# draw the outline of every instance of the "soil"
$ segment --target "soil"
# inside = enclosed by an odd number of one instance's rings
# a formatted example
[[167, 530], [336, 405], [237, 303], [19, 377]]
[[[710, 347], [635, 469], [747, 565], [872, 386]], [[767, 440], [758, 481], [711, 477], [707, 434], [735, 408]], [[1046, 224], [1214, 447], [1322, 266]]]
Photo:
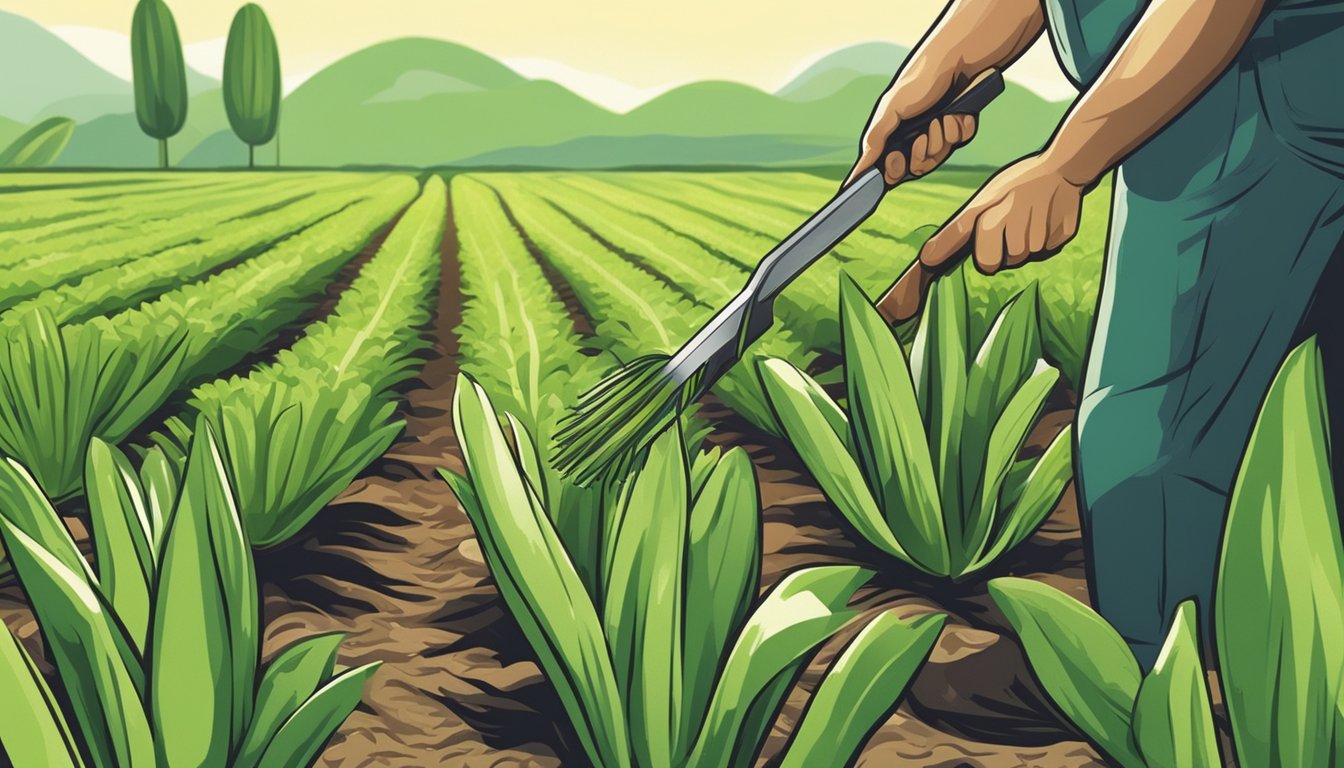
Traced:
[[[471, 527], [438, 470], [462, 470], [451, 414], [461, 294], [451, 209], [442, 253], [444, 279], [424, 368], [405, 393], [406, 431], [390, 451], [323, 512], [297, 540], [257, 555], [265, 615], [264, 653], [268, 659], [289, 643], [320, 632], [345, 632], [339, 661], [346, 666], [381, 661], [358, 709], [346, 720], [319, 760], [325, 766], [585, 766], [557, 696], [547, 684], [524, 637], [495, 590]], [[1056, 713], [1031, 678], [1019, 649], [984, 591], [983, 580], [956, 590], [932, 583], [862, 544], [829, 507], [788, 445], [755, 428], [710, 398], [701, 412], [718, 423], [713, 442], [745, 447], [758, 470], [764, 509], [763, 585], [767, 588], [792, 569], [829, 562], [871, 565], [880, 574], [858, 599], [866, 613], [893, 609], [904, 615], [945, 611], [948, 627], [899, 708], [874, 734], [857, 763], [861, 766], [1080, 768], [1105, 764]], [[1071, 487], [1047, 523], [990, 575], [1017, 575], [1044, 581], [1087, 600], [1076, 505]], [[791, 693], [766, 745], [761, 765], [771, 765], [821, 674], [847, 637], [828, 642]], [[34, 654], [41, 654], [41, 638], [17, 588], [0, 588], [0, 615]], [[1066, 396], [1059, 395], [1031, 438], [1037, 452], [1073, 418]]]

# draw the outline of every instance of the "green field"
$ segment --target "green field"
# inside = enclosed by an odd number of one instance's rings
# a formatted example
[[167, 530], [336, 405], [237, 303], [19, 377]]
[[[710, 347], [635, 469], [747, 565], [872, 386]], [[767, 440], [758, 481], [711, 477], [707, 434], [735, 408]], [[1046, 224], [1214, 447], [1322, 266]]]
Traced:
[[[512, 709], [497, 702], [468, 717], [442, 705], [401, 721], [384, 698], [409, 689], [415, 701], [431, 702], [448, 683], [413, 676], [417, 632], [441, 632], [431, 617], [386, 637], [362, 624], [405, 612], [416, 589], [428, 590], [443, 616], [476, 599], [468, 586], [441, 587], [398, 553], [430, 545], [447, 529], [457, 559], [470, 532], [445, 485], [429, 481], [435, 468], [462, 465], [449, 406], [457, 372], [468, 374], [535, 439], [545, 467], [558, 423], [578, 396], [621, 363], [645, 353], [671, 353], [743, 285], [757, 260], [835, 192], [835, 181], [804, 173], [582, 172], [427, 175], [334, 173], [19, 173], [0, 176], [0, 452], [15, 463], [0, 478], [0, 493], [40, 506], [44, 495], [76, 533], [68, 541], [39, 515], [15, 523], [48, 550], [93, 553], [84, 589], [108, 589], [115, 616], [84, 617], [131, 648], [129, 680], [152, 688], [157, 658], [155, 594], [168, 594], [157, 553], [166, 543], [175, 506], [164, 487], [189, 486], [207, 423], [247, 541], [255, 549], [268, 623], [248, 630], [253, 644], [271, 627], [298, 621], [310, 636], [335, 630], [352, 635], [337, 668], [383, 661], [357, 710], [322, 759], [334, 765], [414, 740], [395, 729], [458, 728], [481, 755], [579, 754], [564, 724], [546, 746], [508, 744], [491, 735]], [[767, 501], [783, 508], [791, 531], [816, 530], [816, 504], [790, 502], [775, 489], [813, 487], [779, 435], [754, 365], [756, 357], [783, 357], [828, 386], [840, 384], [841, 329], [836, 308], [843, 274], [874, 298], [911, 262], [924, 238], [974, 191], [983, 173], [950, 170], [893, 191], [875, 216], [786, 290], [776, 305], [776, 324], [686, 426], [693, 439], [752, 448]], [[1007, 301], [1034, 285], [1038, 293], [1044, 352], [1075, 391], [1096, 298], [1109, 189], [1090, 196], [1079, 238], [1054, 259], [993, 278], [969, 275], [969, 326], [982, 335]], [[554, 522], [576, 563], [591, 555], [602, 496], [547, 471], [538, 492], [564, 514]], [[14, 621], [34, 608], [49, 644], [70, 616], [17, 592], [14, 572], [30, 588], [36, 561], [25, 557], [1, 565], [0, 614]], [[135, 547], [104, 519], [115, 500], [142, 526], [140, 603], [107, 586], [125, 582]], [[15, 659], [54, 653], [58, 666], [93, 650], [59, 645], [45, 651], [29, 631]], [[528, 653], [512, 624], [483, 640], [468, 632], [488, 652]], [[224, 590], [219, 631], [228, 634], [236, 594]], [[395, 519], [351, 520], [349, 510], [383, 509]], [[984, 737], [978, 747], [1020, 756], [1019, 747]], [[156, 733], [170, 721], [151, 706], [146, 732]], [[97, 468], [118, 467], [121, 485], [104, 485]], [[372, 488], [382, 489], [381, 503], [357, 501]], [[343, 594], [380, 594], [345, 607]], [[765, 583], [779, 576], [767, 551]], [[478, 560], [452, 567], [483, 574]], [[203, 657], [183, 662], [190, 668], [215, 663]], [[88, 699], [101, 687], [67, 692]]]

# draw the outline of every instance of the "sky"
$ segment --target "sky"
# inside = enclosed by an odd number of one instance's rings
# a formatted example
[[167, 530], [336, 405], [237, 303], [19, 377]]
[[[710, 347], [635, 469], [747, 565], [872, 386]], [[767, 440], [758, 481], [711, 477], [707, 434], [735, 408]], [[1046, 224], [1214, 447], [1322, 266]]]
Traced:
[[[912, 46], [935, 19], [945, 0], [687, 0], [656, 2], [621, 0], [393, 0], [354, 3], [325, 0], [261, 0], [279, 39], [288, 90], [343, 55], [378, 42], [404, 36], [438, 37], [467, 45], [503, 60], [525, 76], [553, 79], [607, 106], [626, 110], [670, 87], [701, 79], [731, 79], [773, 91], [811, 62], [846, 45], [881, 40]], [[136, 0], [0, 0], [0, 7], [44, 24], [107, 69], [129, 78], [130, 67], [126, 36]], [[177, 19], [190, 65], [215, 77], [221, 71], [225, 36], [238, 4], [216, 0], [167, 0]], [[1040, 43], [1008, 75], [1049, 98], [1066, 98], [1071, 92], [1047, 47]]]

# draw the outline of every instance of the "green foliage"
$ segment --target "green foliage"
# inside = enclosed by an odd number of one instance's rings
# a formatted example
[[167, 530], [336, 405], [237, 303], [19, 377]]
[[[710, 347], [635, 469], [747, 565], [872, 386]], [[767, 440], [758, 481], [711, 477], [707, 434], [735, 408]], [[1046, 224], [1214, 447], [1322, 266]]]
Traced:
[[1313, 339], [1288, 356], [1265, 400], [1234, 487], [1224, 537], [1214, 615], [1228, 711], [1241, 765], [1344, 765], [1344, 584], [1344, 554], [1330, 464], [1331, 449], [1320, 355]]
[[42, 168], [54, 164], [64, 150], [74, 132], [75, 124], [72, 119], [60, 117], [52, 117], [37, 124], [25, 132], [8, 145], [0, 154], [0, 168], [10, 169], [21, 168]]
[[275, 331], [294, 320], [339, 266], [357, 253], [364, 243], [411, 196], [416, 184], [406, 177], [382, 179], [368, 192], [370, 196], [265, 253], [203, 281], [188, 284], [134, 309], [74, 325], [58, 326], [47, 309], [33, 312], [0, 340], [0, 450], [31, 467], [49, 496], [62, 499], [76, 491], [89, 435], [117, 443], [153, 413], [183, 384], [235, 363]]
[[376, 665], [335, 673], [336, 637], [311, 638], [288, 648], [265, 670], [260, 669], [260, 606], [252, 557], [212, 428], [202, 421], [181, 468], [159, 451], [149, 451], [138, 472], [119, 449], [95, 439], [87, 453], [86, 482], [96, 550], [96, 569], [87, 564], [59, 515], [21, 464], [0, 462], [0, 534], [43, 632], [47, 650], [68, 695], [68, 708], [58, 705], [29, 656], [6, 630], [0, 640], [9, 704], [0, 725], [0, 744], [15, 764], [84, 765], [84, 753], [97, 766], [216, 766], [301, 765], [310, 760], [359, 701], [363, 684]]
[[1005, 306], [981, 342], [967, 346], [968, 312], [964, 278], [960, 269], [940, 279], [932, 291], [910, 357], [855, 282], [841, 281], [841, 316], [848, 409], [843, 411], [816, 381], [787, 362], [771, 359], [760, 366], [761, 377], [778, 421], [826, 495], [861, 535], [881, 550], [933, 576], [961, 579], [975, 574], [1028, 536], [1047, 516], [1065, 488], [1070, 474], [1071, 446], [1068, 430], [1057, 436], [1040, 458], [1018, 460], [1022, 447], [1059, 375], [1041, 361], [1034, 294], [1018, 295]]
[[[1236, 764], [1246, 766], [1337, 765], [1344, 761], [1344, 740], [1341, 736], [1344, 628], [1344, 550], [1328, 460], [1329, 450], [1319, 354], [1313, 340], [1289, 354], [1263, 405], [1232, 494], [1215, 597], [1215, 628], [1223, 690], [1236, 749]], [[1068, 718], [1122, 767], [1220, 766], [1217, 735], [1200, 651], [1195, 605], [1190, 601], [1181, 603], [1154, 669], [1140, 680], [1139, 671], [1122, 638], [1095, 612], [1053, 588], [1021, 579], [1005, 578], [990, 582], [990, 593], [1019, 635], [1037, 679]]]
[[[236, 489], [250, 540], [257, 547], [273, 546], [293, 536], [395, 440], [405, 423], [394, 419], [396, 388], [421, 366], [419, 354], [428, 344], [421, 330], [427, 325], [439, 273], [439, 245], [443, 233], [446, 186], [435, 176], [341, 298], [330, 318], [310, 326], [299, 342], [247, 376], [215, 381], [194, 390], [191, 409], [208, 415], [223, 433], [231, 482]], [[170, 425], [179, 444], [189, 432], [181, 419]]]
[[249, 146], [249, 165], [253, 165], [253, 149], [267, 143], [275, 137], [279, 122], [282, 93], [280, 59], [274, 34], [264, 11], [253, 2], [239, 9], [232, 23], [226, 45], [223, 78], [223, 97], [229, 122], [236, 135]]
[[160, 141], [160, 167], [168, 166], [167, 140], [178, 133], [185, 123], [188, 104], [188, 86], [181, 42], [173, 15], [163, 0], [139, 0], [132, 19], [131, 46], [136, 112], [141, 129], [149, 136]]
[[[465, 476], [443, 472], [471, 519], [496, 582], [560, 696], [589, 760], [597, 766], [750, 766], [778, 708], [811, 652], [856, 615], [845, 604], [871, 574], [853, 565], [806, 568], [787, 576], [755, 606], [760, 548], [759, 501], [750, 462], [740, 450], [689, 460], [679, 425], [666, 430], [652, 443], [644, 462], [606, 499], [597, 595], [591, 595], [557, 533], [540, 495], [536, 447], [527, 431], [511, 419], [513, 442], [509, 441], [483, 388], [464, 375], [456, 387], [454, 421], [468, 471]], [[832, 669], [802, 726], [810, 735], [797, 746], [804, 761], [827, 750], [857, 749], [877, 718], [890, 708], [931, 648], [942, 619], [928, 619], [910, 628], [888, 617], [855, 640]], [[834, 729], [823, 733], [813, 719], [832, 722]]]

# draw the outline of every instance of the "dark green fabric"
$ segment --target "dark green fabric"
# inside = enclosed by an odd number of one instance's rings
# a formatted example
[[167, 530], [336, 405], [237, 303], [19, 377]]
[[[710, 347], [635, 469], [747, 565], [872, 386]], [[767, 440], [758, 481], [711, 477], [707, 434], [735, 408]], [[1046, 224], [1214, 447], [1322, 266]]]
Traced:
[[[1300, 328], [1325, 267], [1344, 239], [1344, 90], [1339, 81], [1344, 40], [1344, 2], [1307, 1], [1274, 5], [1234, 65], [1195, 104], [1122, 164], [1116, 178], [1110, 235], [1099, 309], [1078, 415], [1076, 460], [1093, 597], [1102, 613], [1125, 637], [1146, 669], [1154, 662], [1177, 603], [1196, 596], [1207, 627], [1221, 530], [1230, 488], [1262, 397]], [[1095, 79], [1144, 5], [1136, 0], [1046, 0], [1057, 51], [1081, 83]]]

